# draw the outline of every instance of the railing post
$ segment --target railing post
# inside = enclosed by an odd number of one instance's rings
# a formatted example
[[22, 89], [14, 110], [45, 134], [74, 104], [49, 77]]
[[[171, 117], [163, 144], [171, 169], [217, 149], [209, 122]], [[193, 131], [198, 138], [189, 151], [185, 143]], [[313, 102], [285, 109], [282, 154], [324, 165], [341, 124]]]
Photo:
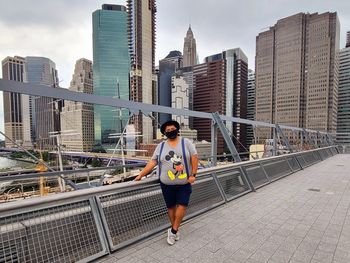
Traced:
[[226, 144], [230, 151], [234, 160], [234, 162], [241, 162], [241, 159], [237, 150], [227, 129], [220, 116], [217, 112], [213, 113], [212, 112], [213, 120], [217, 126], [220, 130], [223, 137], [226, 143]]
[[217, 164], [217, 125], [214, 120], [213, 122], [212, 120], [211, 127], [211, 166], [216, 166]]
[[276, 156], [277, 154], [276, 148], [277, 146], [277, 140], [276, 127], [274, 127], [273, 130], [273, 154], [272, 152], [273, 156]]
[[300, 139], [301, 143], [301, 151], [303, 151], [304, 147], [304, 132], [302, 131], [298, 134], [300, 134], [300, 137], [301, 141]]
[[253, 192], [255, 192], [256, 191], [254, 186], [252, 182], [250, 177], [248, 175], [244, 168], [241, 166], [239, 167], [242, 174], [245, 178], [247, 180], [248, 184]]
[[263, 163], [259, 161], [259, 164], [264, 174], [269, 182], [270, 184], [271, 182], [271, 180], [263, 165]]
[[110, 249], [108, 239], [106, 232], [106, 230], [103, 225], [101, 214], [98, 207], [99, 200], [97, 196], [95, 196], [89, 199], [92, 213], [95, 220], [98, 233], [99, 237], [100, 238], [103, 250], [109, 253], [110, 253]]
[[213, 172], [211, 174], [213, 178], [213, 179], [217, 186], [221, 195], [223, 198], [226, 204], [227, 202], [228, 201], [225, 193], [216, 174], [217, 173]]

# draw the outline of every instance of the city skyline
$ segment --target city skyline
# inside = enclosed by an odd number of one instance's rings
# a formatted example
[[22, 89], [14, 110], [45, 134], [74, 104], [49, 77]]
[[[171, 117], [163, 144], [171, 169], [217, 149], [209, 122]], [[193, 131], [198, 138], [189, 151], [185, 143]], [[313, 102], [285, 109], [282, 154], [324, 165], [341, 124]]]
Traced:
[[[217, 3], [211, 3], [195, 1], [188, 3], [183, 0], [177, 2], [178, 9], [182, 12], [174, 12], [174, 7], [169, 0], [157, 1], [157, 23], [156, 64], [172, 50], [182, 50], [183, 38], [190, 24], [196, 37], [199, 62], [206, 56], [234, 46], [240, 46], [247, 55], [249, 68], [254, 69], [255, 45], [255, 38], [260, 32], [264, 31], [278, 19], [301, 12], [320, 13], [328, 11], [337, 11], [341, 25], [340, 38], [340, 48], [345, 46], [346, 31], [350, 30], [350, 4], [344, 1], [321, 3], [314, 1], [309, 1], [305, 3], [293, 3], [293, 1], [276, 1], [272, 4], [267, 4], [267, 1], [251, 1], [247, 3], [238, 3], [238, 1], [221, 1]], [[34, 4], [23, 1], [12, 1], [7, 3], [3, 3], [0, 12], [0, 31], [4, 37], [0, 42], [0, 56], [2, 60], [7, 56], [43, 56], [55, 61], [59, 74], [60, 86], [68, 88], [75, 61], [80, 58], [92, 59], [92, 25], [91, 16], [92, 12], [100, 7], [106, 1], [86, 1], [86, 5], [81, 6], [78, 1], [69, 1], [50, 2], [38, 1]], [[0, 129], [3, 130], [3, 110], [0, 106]], [[126, 1], [112, 1], [112, 3], [125, 5]], [[219, 4], [225, 8], [215, 8]], [[240, 12], [235, 12], [239, 6]], [[202, 15], [208, 13], [208, 18]], [[56, 12], [47, 12], [54, 9]]]

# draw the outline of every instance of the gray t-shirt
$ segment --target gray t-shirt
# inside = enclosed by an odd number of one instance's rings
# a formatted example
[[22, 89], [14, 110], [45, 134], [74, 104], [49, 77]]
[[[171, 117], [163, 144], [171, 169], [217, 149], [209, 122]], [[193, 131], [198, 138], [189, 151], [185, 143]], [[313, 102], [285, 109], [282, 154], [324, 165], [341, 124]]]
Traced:
[[[179, 143], [174, 148], [169, 145], [168, 141], [165, 141], [164, 144], [160, 159], [161, 164], [158, 163], [158, 168], [157, 172], [161, 182], [167, 185], [180, 185], [187, 184], [187, 180], [188, 176], [186, 170], [185, 165], [181, 142], [182, 138], [180, 137]], [[197, 153], [194, 144], [188, 139], [184, 138], [184, 144], [186, 160], [187, 160], [188, 172], [191, 173], [192, 169], [190, 158]], [[155, 150], [152, 159], [158, 161], [158, 157], [160, 152], [161, 144], [163, 143], [160, 143]], [[159, 167], [160, 169], [160, 177], [159, 174]]]

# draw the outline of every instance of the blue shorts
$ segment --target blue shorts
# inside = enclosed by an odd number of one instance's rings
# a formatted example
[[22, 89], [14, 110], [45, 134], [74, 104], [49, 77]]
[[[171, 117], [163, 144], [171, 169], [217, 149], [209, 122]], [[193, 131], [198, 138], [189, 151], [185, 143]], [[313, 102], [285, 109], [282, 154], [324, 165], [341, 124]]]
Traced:
[[160, 183], [161, 188], [163, 195], [167, 208], [171, 208], [177, 206], [175, 205], [179, 205], [188, 206], [191, 193], [192, 193], [192, 188], [191, 184], [179, 185], [166, 185], [162, 183]]

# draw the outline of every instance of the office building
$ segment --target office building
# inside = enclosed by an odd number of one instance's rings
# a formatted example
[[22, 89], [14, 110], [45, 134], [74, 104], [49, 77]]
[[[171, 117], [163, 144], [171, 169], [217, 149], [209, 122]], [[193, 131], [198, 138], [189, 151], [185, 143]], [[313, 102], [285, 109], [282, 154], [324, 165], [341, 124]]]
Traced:
[[[193, 110], [205, 112], [217, 112], [220, 114], [226, 114], [226, 81], [225, 60], [219, 59], [196, 65], [193, 68]], [[211, 126], [212, 124], [210, 119], [198, 118], [193, 118], [193, 127], [197, 132], [198, 140], [200, 141], [204, 140], [211, 141]], [[224, 140], [220, 132], [218, 132], [217, 149], [218, 154], [222, 154], [224, 150]]]
[[[94, 105], [89, 103], [70, 101], [65, 101], [65, 105], [62, 109], [61, 116], [61, 125], [62, 133], [61, 140], [64, 147], [63, 149], [67, 151], [75, 151], [82, 152], [91, 151], [94, 145]], [[92, 61], [83, 58], [76, 61], [74, 73], [70, 85], [70, 91], [81, 92], [91, 94], [93, 93], [93, 76]]]
[[[129, 85], [130, 61], [128, 42], [128, 16], [125, 6], [118, 5], [104, 4], [100, 10], [96, 10], [92, 15], [93, 29], [93, 74], [94, 94], [101, 96], [105, 96], [129, 100], [130, 96]], [[101, 105], [95, 105], [94, 110], [94, 119], [95, 141], [104, 145], [115, 142], [108, 138], [111, 133], [118, 133], [122, 131], [125, 125], [128, 120], [129, 114], [128, 110], [123, 110]]]
[[[9, 137], [12, 140], [5, 139], [5, 143], [6, 147], [14, 147], [17, 145], [10, 140], [22, 145], [24, 139], [23, 136], [23, 116], [22, 99], [23, 95], [17, 93], [9, 92], [3, 92], [4, 121], [5, 135]], [[25, 74], [25, 59], [16, 55], [15, 57], [6, 57], [2, 62], [2, 75], [3, 79], [24, 82]]]
[[[255, 74], [253, 70], [249, 69], [248, 72], [247, 93], [247, 119], [250, 120], [255, 120]], [[246, 135], [247, 145], [248, 150], [250, 145], [255, 143], [254, 140], [254, 133], [252, 125], [247, 125]]]
[[337, 138], [337, 143], [341, 145], [350, 144], [350, 42], [350, 32], [347, 32], [347, 43], [345, 48], [340, 51], [339, 82], [339, 91], [338, 108], [337, 133], [336, 140]]
[[[337, 14], [328, 12], [323, 14], [313, 13], [301, 13], [278, 20], [276, 24], [266, 31], [259, 34], [256, 38], [256, 120], [287, 125], [297, 127], [304, 127], [309, 129], [332, 132], [336, 131], [338, 87], [338, 67], [339, 31], [340, 27]], [[271, 138], [271, 129], [265, 129], [264, 138]]]
[[[205, 58], [206, 63], [210, 62], [222, 60], [225, 66], [225, 95], [223, 98], [225, 101], [225, 115], [245, 119], [247, 116], [247, 88], [248, 60], [243, 51], [239, 47], [234, 49], [230, 49], [214, 55]], [[246, 151], [246, 125], [240, 124], [241, 123], [226, 122], [226, 126], [238, 151]]]
[[[46, 97], [33, 97], [29, 97], [29, 110], [32, 142], [37, 149], [48, 150], [56, 149], [56, 139], [50, 136], [50, 132], [60, 131], [60, 113], [61, 109], [64, 104], [64, 101]], [[54, 62], [48, 58], [42, 57], [27, 56], [25, 59], [26, 75], [26, 81], [32, 84], [42, 85], [43, 88], [57, 88], [59, 83], [57, 70]]]
[[[172, 108], [183, 109], [189, 109], [189, 86], [181, 71], [176, 74], [174, 74], [171, 78], [171, 106]], [[172, 115], [172, 119], [176, 120], [181, 126], [181, 130], [189, 130], [189, 116], [184, 116]]]
[[196, 40], [192, 31], [191, 26], [189, 26], [188, 30], [184, 39], [183, 54], [183, 65], [184, 67], [193, 66], [197, 64], [198, 64], [198, 59], [196, 45]]
[[[155, 96], [152, 94], [157, 94], [157, 77], [155, 73], [155, 42], [156, 0], [151, 0], [147, 1], [141, 0], [127, 0], [129, 37], [129, 49], [131, 57], [130, 88], [130, 100], [150, 104], [154, 104], [156, 100]], [[141, 142], [146, 143], [151, 143], [155, 137], [157, 125], [155, 118], [144, 115], [141, 113], [132, 118], [132, 122], [135, 126], [137, 132], [141, 132], [143, 136], [137, 144], [137, 147]]]
[[[193, 110], [193, 67], [191, 66], [187, 66], [189, 67], [183, 67], [181, 70], [181, 75], [185, 81], [188, 86], [188, 94], [189, 110]], [[192, 129], [193, 129], [193, 117], [189, 117], [188, 121], [189, 123], [189, 128]]]
[[[159, 61], [159, 75], [158, 100], [158, 104], [162, 106], [171, 107], [172, 105], [172, 78], [176, 71], [178, 71], [182, 66], [182, 55], [180, 51], [171, 51], [165, 58]], [[159, 113], [159, 123], [163, 123], [171, 118], [171, 114]]]

